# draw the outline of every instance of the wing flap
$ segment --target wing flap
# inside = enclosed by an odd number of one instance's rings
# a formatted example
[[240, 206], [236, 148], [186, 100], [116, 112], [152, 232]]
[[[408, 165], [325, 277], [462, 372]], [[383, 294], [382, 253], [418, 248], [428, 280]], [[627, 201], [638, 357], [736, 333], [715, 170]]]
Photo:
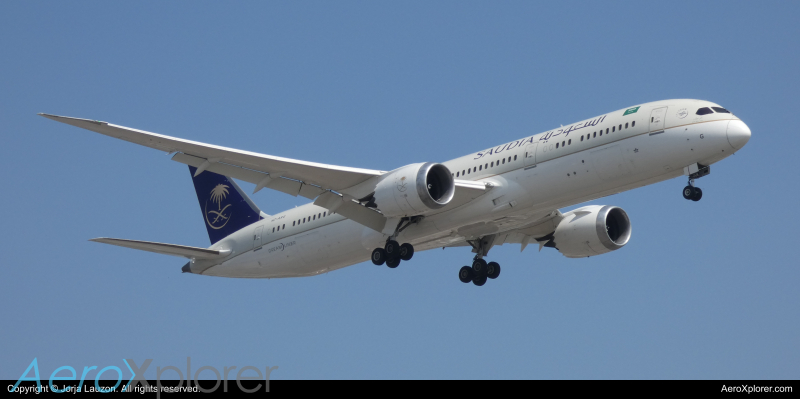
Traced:
[[[209, 163], [205, 170], [222, 175], [231, 177], [258, 185], [282, 192], [295, 196], [300, 195], [309, 199], [313, 199], [326, 190], [316, 186], [307, 184], [303, 182], [248, 169], [220, 162]], [[199, 167], [207, 161], [206, 159], [181, 153], [177, 153], [172, 158], [174, 161], [195, 167]], [[256, 192], [261, 188], [258, 186]]]
[[330, 192], [326, 192], [318, 197], [314, 202], [315, 205], [328, 209], [356, 222], [379, 232], [383, 230], [388, 219], [380, 213], [343, 196]]
[[171, 244], [143, 241], [102, 237], [89, 240], [92, 241], [134, 249], [168, 255], [199, 259], [214, 259], [227, 256], [231, 250], [214, 250], [203, 248]]

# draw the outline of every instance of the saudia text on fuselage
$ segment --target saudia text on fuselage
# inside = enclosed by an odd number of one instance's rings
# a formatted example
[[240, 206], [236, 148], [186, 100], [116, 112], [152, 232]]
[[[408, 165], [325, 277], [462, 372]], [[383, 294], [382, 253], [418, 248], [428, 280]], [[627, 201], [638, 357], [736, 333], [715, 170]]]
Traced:
[[[580, 122], [567, 127], [563, 127], [546, 132], [539, 137], [539, 141], [546, 141], [554, 137], [562, 135], [566, 138], [572, 132], [589, 127], [592, 127], [604, 121], [607, 115], [584, 122]], [[512, 142], [477, 153], [475, 159], [480, 159], [485, 156], [497, 154], [506, 150], [510, 150], [526, 143], [533, 144], [536, 135]]]

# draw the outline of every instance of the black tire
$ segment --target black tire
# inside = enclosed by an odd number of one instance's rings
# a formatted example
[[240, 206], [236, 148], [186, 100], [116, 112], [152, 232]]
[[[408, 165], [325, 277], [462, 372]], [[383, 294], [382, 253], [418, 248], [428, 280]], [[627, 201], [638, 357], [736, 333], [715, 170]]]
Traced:
[[464, 283], [468, 283], [472, 281], [473, 279], [473, 272], [471, 267], [469, 266], [464, 266], [460, 269], [459, 274], [459, 280]]
[[693, 198], [695, 194], [695, 188], [687, 185], [683, 190], [683, 197], [688, 200], [694, 199]]
[[399, 252], [399, 256], [403, 261], [407, 261], [411, 259], [413, 257], [414, 253], [414, 249], [412, 245], [408, 243], [405, 243], [400, 246]]
[[500, 266], [498, 263], [494, 262], [489, 262], [487, 265], [487, 277], [491, 279], [494, 279], [498, 277], [500, 273]]
[[699, 187], [695, 187], [694, 189], [695, 191], [694, 195], [692, 198], [693, 201], [699, 201], [702, 197], [702, 191]]
[[484, 276], [478, 276], [474, 277], [472, 281], [474, 285], [478, 286], [482, 286], [486, 283], [487, 279], [487, 276], [483, 275]]
[[387, 259], [398, 258], [399, 260], [400, 246], [397, 242], [393, 240], [389, 240], [386, 244], [384, 248], [387, 256]]
[[[472, 267], [474, 275], [475, 276], [486, 276], [487, 268], [487, 262], [482, 259], [478, 259], [473, 262], [473, 263]], [[475, 277], [473, 277], [474, 281]]]
[[374, 264], [379, 266], [384, 264], [386, 260], [387, 259], [385, 250], [382, 248], [376, 248], [372, 253], [371, 258], [372, 256], [372, 261]]
[[394, 268], [398, 267], [401, 261], [400, 258], [393, 258], [391, 259], [387, 259], [386, 261], [386, 265], [390, 268]]

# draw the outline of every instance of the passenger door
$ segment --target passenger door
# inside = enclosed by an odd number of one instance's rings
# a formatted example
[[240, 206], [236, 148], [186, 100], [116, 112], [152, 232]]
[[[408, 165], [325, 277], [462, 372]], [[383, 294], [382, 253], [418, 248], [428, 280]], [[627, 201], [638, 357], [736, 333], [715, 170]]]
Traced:
[[260, 226], [255, 229], [253, 239], [253, 249], [257, 248], [261, 246], [262, 236], [263, 226]]
[[529, 169], [536, 166], [536, 152], [538, 148], [538, 142], [534, 142], [536, 143], [529, 144], [526, 149], [525, 154], [524, 163], [525, 169]]
[[664, 132], [665, 121], [665, 117], [667, 112], [667, 107], [662, 107], [651, 110], [650, 129], [650, 134]]

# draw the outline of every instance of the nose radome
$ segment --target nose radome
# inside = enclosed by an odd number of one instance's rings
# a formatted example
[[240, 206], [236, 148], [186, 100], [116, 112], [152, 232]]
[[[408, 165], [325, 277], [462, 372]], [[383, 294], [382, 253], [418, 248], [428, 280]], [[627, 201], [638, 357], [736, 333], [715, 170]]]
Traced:
[[749, 140], [751, 135], [751, 131], [747, 125], [740, 120], [731, 120], [728, 125], [727, 130], [727, 138], [731, 146], [736, 150], [741, 149]]

